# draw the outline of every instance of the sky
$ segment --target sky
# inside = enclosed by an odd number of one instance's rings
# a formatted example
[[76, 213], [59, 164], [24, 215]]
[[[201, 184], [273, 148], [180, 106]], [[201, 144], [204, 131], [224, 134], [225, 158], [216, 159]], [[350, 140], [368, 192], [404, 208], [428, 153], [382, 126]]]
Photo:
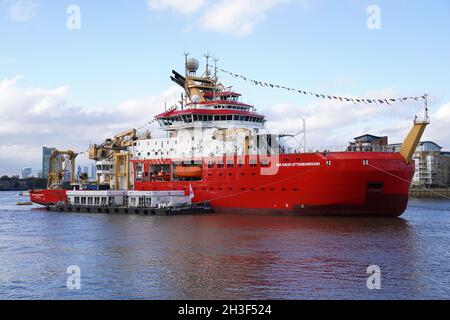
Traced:
[[[0, 174], [19, 174], [21, 168], [31, 166], [36, 174], [41, 165], [41, 147], [48, 146], [85, 152], [91, 143], [100, 143], [106, 138], [127, 129], [140, 127], [177, 100], [181, 91], [169, 79], [172, 69], [183, 72], [185, 51], [204, 63], [203, 54], [208, 53], [219, 59], [219, 67], [255, 79], [304, 90], [329, 94], [379, 98], [414, 96], [429, 93], [431, 123], [422, 139], [434, 141], [446, 149], [450, 148], [450, 2], [446, 0], [343, 0], [127, 0], [79, 0], [63, 1], [25, 0], [0, 0]], [[292, 133], [300, 131], [301, 119], [307, 119], [308, 148], [327, 146], [344, 146], [355, 137], [365, 133], [388, 135], [392, 143], [401, 142], [408, 132], [415, 115], [423, 109], [423, 102], [401, 103], [382, 106], [324, 101], [280, 90], [259, 87], [224, 74], [219, 74], [223, 83], [242, 93], [244, 101], [254, 105], [267, 116], [267, 125], [273, 132]], [[86, 163], [86, 156], [81, 156], [81, 166]]]

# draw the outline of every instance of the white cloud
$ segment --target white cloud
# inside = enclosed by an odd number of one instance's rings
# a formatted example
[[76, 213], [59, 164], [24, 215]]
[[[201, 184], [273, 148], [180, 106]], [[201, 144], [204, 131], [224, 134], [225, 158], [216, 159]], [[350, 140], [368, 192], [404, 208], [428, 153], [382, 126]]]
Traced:
[[245, 36], [250, 34], [256, 25], [264, 20], [270, 10], [279, 5], [290, 3], [305, 3], [307, 0], [193, 0], [189, 1], [179, 0], [149, 0], [148, 5], [151, 10], [167, 10], [186, 15], [190, 15], [197, 14], [198, 24], [201, 29], [229, 34], [236, 36]]
[[38, 6], [36, 2], [29, 0], [13, 0], [9, 8], [9, 15], [12, 20], [16, 22], [27, 22], [33, 19], [36, 15]]
[[275, 6], [289, 1], [284, 0], [219, 0], [213, 4], [205, 11], [200, 19], [200, 23], [202, 27], [208, 30], [216, 31], [240, 36], [244, 36], [250, 34], [255, 26], [266, 18], [266, 14]]
[[[402, 143], [412, 125], [415, 114], [421, 115], [423, 106], [418, 102], [392, 104], [392, 106], [377, 106], [370, 104], [336, 103], [329, 101], [321, 101], [305, 105], [301, 105], [293, 103], [281, 103], [273, 107], [265, 113], [268, 120], [267, 127], [274, 132], [291, 134], [301, 131], [301, 119], [306, 119], [308, 147], [312, 149], [331, 148], [344, 148], [354, 137], [367, 133], [378, 135], [388, 135], [390, 143]], [[424, 135], [422, 140], [432, 140], [448, 149], [450, 138], [450, 103], [442, 106], [430, 114], [431, 122]], [[391, 97], [396, 95], [387, 90], [380, 92], [374, 92], [367, 96]]]
[[184, 0], [147, 0], [148, 7], [152, 10], [159, 10], [157, 11], [167, 10], [178, 13], [186, 15], [190, 15], [196, 13], [206, 5], [208, 0], [192, 0], [188, 1]]
[[430, 140], [434, 141], [441, 146], [446, 150], [450, 151], [450, 147], [449, 143], [450, 139], [450, 102], [443, 105], [435, 112], [431, 114], [431, 123], [425, 132], [424, 136], [424, 140]]
[[179, 96], [181, 88], [173, 86], [160, 94], [125, 101], [111, 108], [95, 108], [75, 107], [70, 104], [70, 88], [66, 86], [50, 89], [32, 89], [20, 86], [18, 81], [20, 77], [10, 79], [0, 80], [0, 174], [17, 174], [21, 167], [30, 166], [34, 168], [36, 174], [41, 165], [41, 146], [52, 146], [63, 149], [72, 149], [79, 152], [85, 152], [91, 143], [101, 143], [104, 139], [127, 129], [140, 127], [153, 119], [153, 115], [163, 112], [165, 100], [171, 106]]

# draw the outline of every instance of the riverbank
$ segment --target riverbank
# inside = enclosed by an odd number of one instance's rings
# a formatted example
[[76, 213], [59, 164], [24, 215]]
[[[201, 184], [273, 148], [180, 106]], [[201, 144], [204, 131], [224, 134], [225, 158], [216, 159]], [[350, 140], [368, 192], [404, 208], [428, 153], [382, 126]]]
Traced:
[[20, 179], [16, 177], [10, 177], [4, 176], [0, 178], [0, 191], [26, 191], [32, 189], [39, 189], [46, 188], [47, 184], [47, 180], [40, 178], [34, 178]]
[[446, 189], [442, 188], [424, 189], [416, 188], [412, 188], [410, 191], [410, 197], [414, 198], [425, 199], [450, 199], [450, 188], [446, 188]]

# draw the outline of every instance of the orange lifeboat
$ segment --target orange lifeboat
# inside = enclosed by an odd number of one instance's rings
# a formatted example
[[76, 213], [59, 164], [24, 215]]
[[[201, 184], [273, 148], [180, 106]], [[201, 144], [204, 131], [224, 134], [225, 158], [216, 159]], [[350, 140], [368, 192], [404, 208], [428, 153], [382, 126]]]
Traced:
[[170, 174], [165, 172], [159, 172], [156, 176], [155, 178], [158, 180], [163, 181], [169, 181], [170, 179]]
[[202, 171], [203, 171], [202, 167], [196, 166], [177, 166], [175, 169], [175, 176], [183, 178], [201, 178], [202, 176]]

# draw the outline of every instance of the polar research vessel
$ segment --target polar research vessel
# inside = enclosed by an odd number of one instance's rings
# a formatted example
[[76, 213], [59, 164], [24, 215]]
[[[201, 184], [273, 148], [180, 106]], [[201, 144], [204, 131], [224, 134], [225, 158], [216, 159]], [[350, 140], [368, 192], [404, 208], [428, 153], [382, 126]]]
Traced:
[[[265, 127], [266, 118], [252, 106], [241, 101], [241, 95], [219, 82], [216, 67], [212, 73], [207, 59], [205, 71], [199, 74], [199, 62], [195, 59], [186, 57], [184, 75], [174, 71], [171, 80], [184, 89], [184, 94], [178, 104], [155, 116], [154, 120], [164, 133], [162, 137], [153, 137], [150, 133], [143, 137], [132, 136], [119, 151], [111, 147], [107, 158], [99, 156], [106, 145], [93, 146], [90, 151], [91, 158], [97, 160], [97, 177], [98, 187], [139, 192], [178, 191], [190, 196], [193, 203], [209, 203], [216, 213], [268, 214], [320, 216], [400, 216], [407, 206], [409, 191], [415, 168], [412, 156], [429, 121], [426, 113], [423, 120], [416, 119], [399, 152], [348, 151], [338, 152], [300, 152], [289, 147], [283, 136], [271, 135]], [[46, 190], [32, 190], [31, 201], [45, 205], [67, 201], [66, 190], [50, 188]]]

